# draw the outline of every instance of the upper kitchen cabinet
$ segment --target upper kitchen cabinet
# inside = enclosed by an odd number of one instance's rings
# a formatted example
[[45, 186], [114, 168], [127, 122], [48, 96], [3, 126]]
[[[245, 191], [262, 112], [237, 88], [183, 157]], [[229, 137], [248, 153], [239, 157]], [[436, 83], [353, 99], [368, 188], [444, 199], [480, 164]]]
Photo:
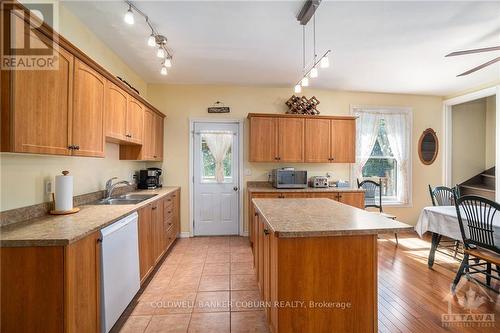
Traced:
[[161, 161], [163, 158], [163, 138], [164, 116], [147, 108], [144, 110], [143, 131], [143, 140], [142, 145], [120, 145], [120, 159], [125, 160]]
[[277, 147], [278, 143], [278, 130], [277, 119], [273, 117], [266, 117], [250, 116], [249, 114], [250, 130], [249, 161], [252, 162], [274, 162], [278, 160], [278, 151]]
[[278, 118], [278, 161], [283, 162], [304, 162], [304, 118], [289, 118]]
[[127, 132], [127, 118], [128, 94], [116, 85], [108, 81], [106, 82], [106, 98], [105, 121], [105, 134], [108, 141], [119, 143], [128, 139]]
[[72, 97], [74, 57], [68, 52], [60, 47], [57, 51], [59, 69], [55, 70], [25, 70], [1, 71], [2, 78], [1, 82], [2, 88], [2, 106], [1, 113], [2, 123], [1, 146], [2, 151], [22, 153], [32, 153], [62, 155], [71, 155], [71, 126], [73, 102]]
[[332, 119], [331, 122], [331, 154], [332, 162], [341, 163], [355, 163], [355, 151], [356, 129], [355, 119]]
[[[142, 144], [143, 140], [144, 126], [144, 106], [140, 102], [130, 96], [128, 101], [127, 116], [127, 131], [126, 135], [129, 141], [138, 144]], [[145, 129], [148, 130], [148, 128]]]
[[335, 163], [355, 163], [355, 138], [356, 134], [355, 117], [345, 116], [316, 116], [294, 115], [249, 114], [250, 127], [249, 162], [278, 162]]
[[[24, 24], [25, 29], [16, 29], [16, 38], [36, 38], [49, 49], [53, 49], [59, 67], [54, 70], [1, 70], [1, 77], [1, 151], [7, 152], [78, 156], [104, 157], [105, 139], [123, 145], [134, 145], [140, 152], [145, 133], [153, 133], [147, 160], [161, 160], [163, 149], [163, 129], [163, 115], [135, 91], [127, 86], [46, 24], [29, 19], [30, 15], [18, 15], [15, 26], [21, 28]], [[147, 128], [144, 123], [145, 109], [150, 110], [155, 118]], [[19, 3], [19, 13], [28, 10]]]
[[331, 162], [331, 119], [309, 119], [311, 118], [305, 120], [305, 162], [316, 163], [327, 163]]
[[74, 91], [73, 118], [72, 134], [73, 140], [72, 140], [74, 155], [81, 156], [104, 157], [104, 106], [105, 86], [106, 82], [104, 77], [78, 59], [75, 62]]

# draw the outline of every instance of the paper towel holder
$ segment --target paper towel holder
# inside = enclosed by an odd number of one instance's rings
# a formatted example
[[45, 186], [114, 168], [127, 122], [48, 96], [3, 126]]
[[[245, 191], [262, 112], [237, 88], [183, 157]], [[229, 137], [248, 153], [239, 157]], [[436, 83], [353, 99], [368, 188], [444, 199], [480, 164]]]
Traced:
[[[80, 211], [80, 208], [76, 207], [73, 208], [73, 209], [65, 211], [57, 210], [50, 210], [49, 214], [50, 213], [52, 215], [65, 215], [72, 214], [76, 213]], [[52, 200], [53, 206], [55, 209], [55, 195], [56, 194], [52, 193]], [[69, 174], [69, 171], [65, 171], [67, 170], [61, 172], [65, 176]]]

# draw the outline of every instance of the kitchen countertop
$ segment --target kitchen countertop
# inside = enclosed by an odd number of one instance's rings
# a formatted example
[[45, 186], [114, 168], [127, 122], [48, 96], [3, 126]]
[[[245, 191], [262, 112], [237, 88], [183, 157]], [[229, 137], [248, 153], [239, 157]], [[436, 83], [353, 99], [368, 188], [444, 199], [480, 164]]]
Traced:
[[121, 218], [134, 212], [152, 202], [173, 192], [180, 187], [163, 187], [163, 188], [152, 190], [141, 190], [130, 193], [145, 194], [157, 194], [156, 196], [134, 205], [92, 205], [90, 204], [79, 206], [80, 212], [69, 215], [50, 215], [35, 219], [6, 226], [0, 229], [0, 243], [1, 247], [44, 246], [63, 246], [74, 242], [113, 223]]
[[413, 230], [412, 226], [380, 216], [376, 213], [370, 212], [356, 208], [328, 199], [319, 198], [317, 199], [253, 199], [252, 201], [256, 210], [265, 220], [278, 237], [284, 238], [297, 237], [309, 237], [355, 235], [366, 234], [392, 233], [402, 231]]
[[247, 190], [250, 192], [365, 192], [364, 189], [353, 188], [349, 187], [345, 188], [330, 187], [326, 188], [316, 188], [310, 187], [298, 189], [281, 189], [275, 188], [268, 182], [259, 182], [253, 181], [255, 182], [247, 182]]

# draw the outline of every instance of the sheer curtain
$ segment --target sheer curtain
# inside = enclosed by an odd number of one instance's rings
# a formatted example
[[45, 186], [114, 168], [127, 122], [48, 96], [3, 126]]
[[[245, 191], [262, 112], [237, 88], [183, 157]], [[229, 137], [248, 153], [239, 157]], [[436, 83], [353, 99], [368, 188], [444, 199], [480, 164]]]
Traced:
[[387, 132], [387, 137], [395, 159], [396, 158], [399, 177], [397, 179], [398, 197], [398, 201], [404, 203], [409, 203], [409, 186], [408, 182], [409, 156], [411, 148], [409, 140], [409, 128], [408, 113], [399, 113], [393, 112], [384, 116]]
[[353, 168], [354, 177], [361, 179], [362, 177], [362, 170], [369, 158], [376, 142], [381, 115], [376, 112], [364, 112], [360, 110], [354, 110], [354, 115], [358, 117], [357, 121], [356, 140], [356, 162]]
[[233, 135], [229, 133], [204, 133], [203, 136], [207, 144], [207, 145], [213, 156], [215, 161], [215, 180], [220, 183], [224, 182], [224, 167], [223, 162], [230, 147], [231, 147], [233, 140]]

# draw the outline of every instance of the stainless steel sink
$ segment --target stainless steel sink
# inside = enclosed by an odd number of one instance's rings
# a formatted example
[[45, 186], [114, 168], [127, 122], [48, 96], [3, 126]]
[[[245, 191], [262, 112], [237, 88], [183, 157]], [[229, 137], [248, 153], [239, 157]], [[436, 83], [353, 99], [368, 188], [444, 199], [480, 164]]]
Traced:
[[97, 205], [134, 205], [151, 198], [157, 195], [158, 194], [128, 194], [120, 196], [114, 198], [104, 199], [102, 199], [92, 203], [90, 204]]

